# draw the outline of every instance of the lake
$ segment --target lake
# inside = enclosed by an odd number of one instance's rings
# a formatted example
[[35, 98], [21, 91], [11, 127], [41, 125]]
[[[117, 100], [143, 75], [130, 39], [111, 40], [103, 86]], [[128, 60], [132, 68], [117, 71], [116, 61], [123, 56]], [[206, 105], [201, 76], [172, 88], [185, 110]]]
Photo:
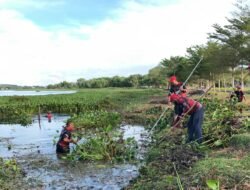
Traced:
[[71, 90], [69, 91], [31, 91], [33, 90], [25, 91], [9, 90], [0, 90], [0, 96], [33, 96], [48, 95], [65, 94], [70, 94], [78, 92], [76, 91]]

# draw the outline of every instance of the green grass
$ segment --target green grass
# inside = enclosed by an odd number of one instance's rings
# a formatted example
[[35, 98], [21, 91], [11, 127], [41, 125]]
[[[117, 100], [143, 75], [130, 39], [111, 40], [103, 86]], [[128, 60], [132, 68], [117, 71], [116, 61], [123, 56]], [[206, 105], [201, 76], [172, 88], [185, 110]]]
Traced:
[[235, 147], [238, 148], [250, 148], [250, 133], [245, 133], [243, 134], [239, 134], [232, 136], [232, 137], [229, 143], [230, 143], [230, 145]]
[[206, 185], [207, 180], [213, 179], [215, 180], [219, 180], [220, 184], [227, 189], [232, 189], [237, 185], [242, 187], [238, 189], [244, 188], [243, 187], [244, 183], [248, 182], [249, 184], [250, 180], [250, 154], [249, 154], [241, 158], [238, 158], [212, 157], [205, 159], [201, 160], [195, 164], [193, 169], [192, 169], [184, 175], [186, 176], [193, 176], [186, 179], [185, 183], [186, 187], [194, 187], [196, 186], [201, 187], [205, 187]]

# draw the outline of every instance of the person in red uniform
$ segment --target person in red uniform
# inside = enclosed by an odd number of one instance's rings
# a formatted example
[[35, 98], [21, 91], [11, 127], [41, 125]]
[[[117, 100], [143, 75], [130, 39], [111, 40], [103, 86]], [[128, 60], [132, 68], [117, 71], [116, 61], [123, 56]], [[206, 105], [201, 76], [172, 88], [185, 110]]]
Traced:
[[[244, 93], [241, 88], [242, 87], [238, 85], [238, 87], [237, 85], [235, 91], [231, 93], [230, 99], [234, 101], [233, 102], [237, 101], [238, 102], [242, 102], [244, 98], [245, 101], [246, 99]], [[242, 113], [243, 111], [243, 109], [241, 108], [239, 108], [239, 112]]]
[[51, 122], [52, 118], [52, 114], [51, 111], [49, 111], [46, 116], [48, 118], [48, 122]]
[[59, 139], [56, 146], [56, 152], [59, 153], [69, 153], [70, 151], [70, 143], [78, 144], [77, 143], [77, 141], [74, 141], [72, 138], [72, 132], [73, 132], [75, 128], [74, 129], [74, 124], [70, 121], [69, 120], [66, 124], [66, 125], [61, 132]]
[[244, 98], [244, 100], [246, 100], [245, 97], [244, 93], [241, 88], [242, 87], [238, 85], [236, 88], [236, 90], [234, 92], [237, 98], [238, 98], [238, 102], [242, 102]]
[[177, 107], [178, 105], [178, 119], [180, 119], [185, 115], [187, 114], [191, 116], [190, 117], [187, 124], [188, 132], [188, 137], [187, 142], [196, 141], [199, 143], [203, 142], [202, 141], [202, 126], [204, 115], [204, 110], [202, 104], [190, 98], [186, 97], [173, 93], [170, 96], [170, 101], [176, 105]]
[[183, 87], [183, 83], [178, 81], [175, 75], [174, 75], [170, 77], [169, 80], [170, 84], [170, 88], [169, 90], [170, 94], [174, 93], [178, 93], [183, 96], [186, 96], [186, 92], [187, 92], [185, 84]]
[[[177, 94], [177, 93], [182, 96], [184, 97], [188, 96], [186, 94], [187, 91], [186, 90], [185, 84], [183, 87], [183, 83], [178, 81], [175, 75], [174, 75], [169, 78], [169, 80], [170, 86], [168, 98], [168, 102], [170, 102], [170, 95], [173, 93]], [[174, 116], [172, 125], [175, 125], [177, 122], [178, 124], [179, 119], [178, 114], [180, 111], [177, 109], [180, 109], [180, 106], [177, 106], [175, 102], [174, 104]], [[177, 127], [178, 128], [182, 127], [180, 125], [176, 125]]]

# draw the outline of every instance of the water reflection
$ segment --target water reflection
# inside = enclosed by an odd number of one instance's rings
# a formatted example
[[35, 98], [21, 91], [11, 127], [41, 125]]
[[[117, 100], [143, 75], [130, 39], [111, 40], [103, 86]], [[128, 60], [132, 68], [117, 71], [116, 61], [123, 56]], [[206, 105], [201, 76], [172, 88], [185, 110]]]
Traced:
[[[58, 135], [57, 131], [60, 131], [65, 122], [70, 116], [64, 115], [57, 115], [56, 113], [50, 123], [45, 115], [41, 115], [40, 123], [42, 128], [39, 127], [39, 123], [37, 117], [33, 117], [33, 122], [30, 126], [24, 127], [19, 124], [12, 125], [4, 124], [0, 124], [0, 128], [1, 132], [0, 137], [0, 157], [5, 157], [20, 156], [29, 153], [39, 152], [43, 154], [49, 154], [54, 155], [55, 149], [53, 142], [54, 136]], [[9, 151], [5, 151], [9, 148], [7, 147], [11, 147]]]

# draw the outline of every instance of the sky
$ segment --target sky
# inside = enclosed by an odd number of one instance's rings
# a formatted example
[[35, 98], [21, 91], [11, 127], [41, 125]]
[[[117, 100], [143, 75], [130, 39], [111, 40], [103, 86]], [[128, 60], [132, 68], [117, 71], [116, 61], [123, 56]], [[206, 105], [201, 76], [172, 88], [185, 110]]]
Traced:
[[226, 24], [226, 17], [232, 16], [235, 0], [110, 0], [0, 0], [0, 84], [35, 85], [45, 85], [58, 83], [62, 81], [75, 82], [80, 78], [90, 79], [98, 77], [127, 76], [134, 74], [147, 74], [150, 69], [158, 65], [162, 59], [172, 56], [185, 56], [187, 48], [193, 46], [207, 43], [208, 32], [213, 32], [213, 24], [217, 23], [222, 25]]

